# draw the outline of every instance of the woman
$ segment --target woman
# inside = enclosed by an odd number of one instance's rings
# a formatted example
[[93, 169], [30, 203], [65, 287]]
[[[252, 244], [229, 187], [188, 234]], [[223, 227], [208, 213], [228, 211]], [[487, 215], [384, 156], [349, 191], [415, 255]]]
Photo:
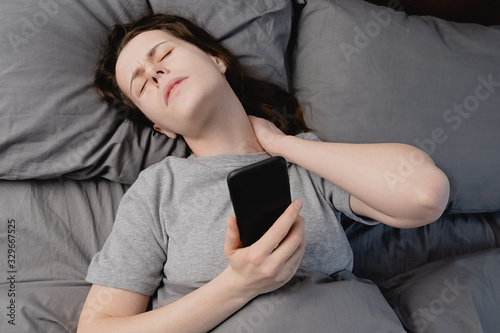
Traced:
[[[80, 332], [172, 332], [206, 332], [219, 324], [258, 295], [275, 290], [291, 279], [300, 264], [330, 274], [352, 267], [352, 252], [338, 220], [339, 211], [364, 224], [379, 221], [395, 227], [409, 228], [430, 223], [443, 214], [449, 195], [448, 180], [427, 155], [415, 147], [399, 144], [382, 144], [358, 145], [320, 142], [313, 134], [289, 135], [306, 130], [298, 105], [292, 97], [275, 85], [250, 78], [243, 71], [236, 58], [207, 33], [182, 18], [158, 14], [124, 26], [115, 27], [110, 34], [110, 47], [101, 64], [96, 76], [101, 96], [110, 103], [119, 99], [135, 111], [129, 118], [151, 124], [159, 132], [173, 138], [180, 134], [194, 153], [188, 159], [169, 157], [144, 171], [121, 201], [114, 228], [103, 249], [92, 261], [87, 278], [93, 284], [82, 312], [79, 327]], [[267, 158], [271, 155], [282, 155], [290, 162], [289, 171], [293, 203], [259, 241], [242, 249], [235, 218], [232, 214], [231, 204], [226, 186], [226, 176], [230, 170]], [[206, 282], [201, 287], [173, 302], [158, 303], [154, 310], [145, 312], [153, 292], [186, 282]], [[411, 172], [401, 172], [401, 161], [414, 161]], [[283, 116], [293, 114], [293, 120]]]

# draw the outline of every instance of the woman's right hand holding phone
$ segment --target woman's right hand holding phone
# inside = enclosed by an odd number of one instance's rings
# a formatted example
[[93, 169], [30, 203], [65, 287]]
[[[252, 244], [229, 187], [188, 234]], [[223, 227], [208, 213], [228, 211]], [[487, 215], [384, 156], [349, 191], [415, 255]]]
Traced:
[[258, 295], [278, 289], [290, 280], [296, 272], [302, 259], [305, 249], [304, 219], [299, 214], [303, 203], [299, 200], [295, 200], [285, 211], [265, 234], [256, 242], [250, 246], [242, 248], [236, 220], [233, 216], [228, 219], [228, 226], [226, 234], [225, 253], [229, 263], [226, 273], [230, 273], [233, 285], [240, 289], [250, 299]]

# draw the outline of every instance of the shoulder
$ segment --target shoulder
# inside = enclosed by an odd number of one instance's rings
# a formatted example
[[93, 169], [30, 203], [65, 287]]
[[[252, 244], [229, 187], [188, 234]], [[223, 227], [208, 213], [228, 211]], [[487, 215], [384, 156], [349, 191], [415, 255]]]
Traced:
[[152, 181], [156, 182], [161, 181], [165, 181], [172, 177], [174, 173], [178, 172], [178, 170], [182, 170], [187, 167], [186, 164], [189, 164], [189, 160], [183, 157], [169, 156], [162, 160], [152, 165], [145, 169], [140, 172], [138, 177], [133, 185], [137, 186], [138, 184], [147, 183]]
[[132, 184], [125, 194], [125, 198], [132, 198], [137, 199], [138, 197], [150, 201], [155, 195], [160, 195], [159, 190], [163, 188], [169, 188], [173, 180], [175, 174], [177, 174], [179, 170], [185, 169], [186, 158], [171, 156], [169, 156], [164, 159], [148, 167], [140, 172], [136, 180]]
[[161, 173], [170, 169], [174, 169], [180, 165], [188, 163], [188, 158], [183, 157], [171, 156], [167, 156], [162, 160], [158, 162], [153, 164], [140, 172], [139, 177], [149, 177], [156, 174]]
[[199, 179], [200, 175], [208, 171], [195, 158], [189, 157], [184, 157], [168, 156], [161, 161], [156, 163], [141, 171], [138, 177], [128, 191], [142, 196], [150, 201], [161, 196], [170, 196], [174, 190], [182, 186], [184, 183], [192, 181], [194, 179]]

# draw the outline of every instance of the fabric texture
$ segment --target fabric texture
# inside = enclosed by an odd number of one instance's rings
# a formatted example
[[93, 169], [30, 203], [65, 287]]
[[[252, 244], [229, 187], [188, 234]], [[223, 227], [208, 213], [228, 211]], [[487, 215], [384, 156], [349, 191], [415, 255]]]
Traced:
[[[94, 258], [90, 266], [87, 280], [92, 283], [130, 290], [141, 294], [152, 295], [164, 278], [164, 284], [171, 282], [209, 282], [229, 265], [223, 251], [227, 226], [226, 218], [234, 215], [227, 186], [227, 174], [233, 170], [270, 157], [267, 153], [240, 155], [226, 155], [187, 159], [170, 157], [141, 173], [138, 180], [125, 195], [120, 206], [114, 228], [102, 251]], [[349, 206], [349, 193], [293, 163], [288, 167], [292, 199], [300, 198], [304, 202], [301, 214], [306, 221], [306, 250], [301, 265], [331, 274], [341, 270], [350, 270], [352, 266], [352, 253], [339, 220], [339, 211], [359, 221], [365, 222], [353, 214]], [[315, 137], [312, 133], [305, 137]]]
[[[308, 332], [329, 333], [333, 332], [352, 333], [369, 333], [374, 332], [403, 333], [404, 329], [399, 320], [377, 287], [370, 281], [356, 278], [351, 272], [342, 271], [330, 276], [312, 269], [300, 267], [294, 277], [288, 283], [278, 290], [257, 297], [210, 332], [218, 333], [229, 332], [258, 332], [265, 333], [288, 332]], [[201, 284], [191, 283], [172, 283], [161, 291], [159, 298], [170, 303], [198, 288]]]
[[477, 252], [450, 259], [433, 262], [393, 278], [379, 285], [406, 328], [410, 333], [417, 332], [435, 333], [446, 332], [471, 332], [482, 333], [497, 332], [500, 325], [500, 278], [500, 249], [493, 249], [488, 251]]
[[353, 273], [360, 278], [366, 278], [379, 283], [409, 271], [414, 270], [427, 263], [466, 254], [500, 247], [500, 211], [491, 213], [446, 214], [433, 223], [422, 227], [409, 229], [398, 229], [382, 224], [370, 227], [355, 223], [346, 228], [346, 233], [354, 254], [354, 262]]
[[[500, 175], [499, 132], [500, 116], [500, 29], [472, 24], [459, 24], [431, 17], [411, 16], [359, 0], [309, 0], [302, 11], [298, 25], [298, 38], [293, 58], [294, 90], [304, 110], [307, 123], [324, 141], [351, 142], [401, 142], [416, 146], [427, 152], [448, 176], [451, 183], [451, 194], [448, 212], [482, 212], [500, 210]], [[388, 182], [401, 183], [419, 161], [401, 159], [400, 171], [388, 178]]]
[[[56, 180], [0, 181], [0, 250], [5, 259], [0, 261], [1, 278], [0, 285], [0, 303], [4, 309], [0, 322], [0, 332], [52, 332], [56, 333], [75, 332], [82, 307], [91, 286], [85, 280], [88, 265], [91, 259], [102, 247], [111, 230], [118, 205], [127, 187], [104, 179], [77, 181], [67, 180]], [[14, 308], [7, 309], [12, 303]]]

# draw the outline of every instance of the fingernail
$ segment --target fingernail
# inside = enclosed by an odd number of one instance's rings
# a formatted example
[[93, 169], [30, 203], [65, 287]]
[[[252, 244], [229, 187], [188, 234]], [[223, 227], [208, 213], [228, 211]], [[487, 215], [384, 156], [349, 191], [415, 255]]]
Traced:
[[302, 201], [300, 200], [295, 200], [294, 203], [294, 207], [298, 210], [300, 210], [302, 207]]

